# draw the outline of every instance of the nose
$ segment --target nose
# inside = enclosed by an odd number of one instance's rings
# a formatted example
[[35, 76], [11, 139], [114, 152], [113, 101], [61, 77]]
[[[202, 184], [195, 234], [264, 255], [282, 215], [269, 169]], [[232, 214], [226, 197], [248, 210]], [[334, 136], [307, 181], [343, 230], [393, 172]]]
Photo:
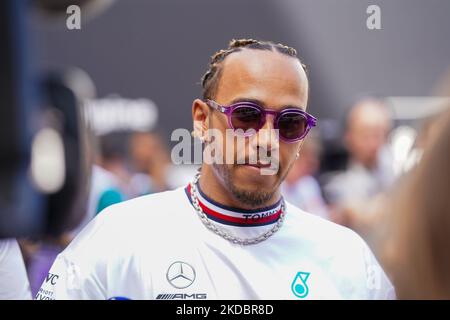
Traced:
[[279, 148], [279, 141], [278, 130], [274, 130], [274, 122], [275, 118], [274, 115], [268, 114], [265, 122], [263, 126], [257, 133], [254, 137], [253, 142], [256, 149], [263, 149], [269, 154], [275, 150]]

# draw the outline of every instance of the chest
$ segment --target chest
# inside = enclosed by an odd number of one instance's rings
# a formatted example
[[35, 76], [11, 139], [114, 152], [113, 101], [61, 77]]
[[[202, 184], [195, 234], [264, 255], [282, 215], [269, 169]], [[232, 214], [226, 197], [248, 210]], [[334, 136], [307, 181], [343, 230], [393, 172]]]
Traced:
[[[123, 296], [125, 290], [130, 297], [141, 299], [159, 299], [164, 300], [181, 299], [185, 300], [196, 299], [344, 299], [351, 298], [355, 293], [358, 274], [343, 270], [332, 257], [319, 257], [295, 248], [265, 247], [252, 248], [235, 246], [226, 242], [206, 242], [194, 245], [186, 241], [163, 246], [163, 249], [135, 260], [133, 266], [129, 266], [136, 274], [130, 284], [130, 273], [126, 274], [127, 280], [117, 282], [115, 295]], [[125, 284], [126, 290], [120, 289]]]

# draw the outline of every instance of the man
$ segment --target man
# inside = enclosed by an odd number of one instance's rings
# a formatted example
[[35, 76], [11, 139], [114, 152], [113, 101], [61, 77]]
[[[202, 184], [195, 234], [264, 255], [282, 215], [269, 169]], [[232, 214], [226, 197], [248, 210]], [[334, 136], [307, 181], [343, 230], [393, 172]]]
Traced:
[[156, 130], [151, 132], [144, 132], [140, 131], [132, 132], [130, 139], [129, 147], [133, 168], [136, 172], [132, 177], [130, 181], [131, 188], [136, 194], [141, 195], [164, 191], [177, 188], [181, 186], [185, 186], [192, 178], [193, 174], [196, 170], [187, 170], [186, 166], [179, 166], [173, 165], [166, 145], [161, 135]]
[[[222, 50], [213, 56], [209, 69], [203, 78], [203, 99], [194, 100], [192, 110], [195, 134], [208, 146], [210, 129], [225, 133], [227, 129], [246, 134], [244, 146], [232, 143], [224, 145], [222, 157], [233, 147], [235, 161], [231, 163], [203, 163], [201, 171], [187, 187], [146, 196], [112, 206], [99, 215], [57, 259], [49, 274], [58, 280], [45, 282], [38, 297], [42, 299], [307, 299], [357, 299], [386, 298], [392, 287], [365, 244], [354, 232], [309, 214], [285, 202], [280, 195], [280, 185], [298, 155], [304, 137], [316, 120], [305, 112], [308, 96], [308, 79], [294, 49], [282, 45], [252, 40], [233, 40], [227, 50]], [[261, 150], [279, 165], [274, 174], [261, 174], [269, 165], [263, 157], [255, 162], [248, 160]], [[278, 129], [279, 139], [270, 133], [274, 129]], [[244, 157], [243, 148], [248, 149], [249, 154]]]
[[133, 194], [129, 187], [130, 183], [131, 175], [126, 154], [128, 139], [128, 132], [111, 132], [99, 137], [99, 156], [97, 159], [98, 166], [94, 166], [93, 172], [92, 187], [97, 188], [95, 198], [93, 199], [96, 203], [95, 214], [97, 214], [109, 206], [131, 198]]
[[350, 202], [357, 201], [366, 201], [381, 192], [386, 190], [392, 183], [394, 179], [394, 174], [392, 164], [392, 160], [386, 146], [386, 142], [391, 124], [390, 116], [386, 108], [381, 101], [375, 99], [367, 98], [357, 102], [348, 115], [345, 137], [345, 143], [350, 155], [350, 159], [348, 167], [345, 171], [332, 178], [328, 184], [324, 188], [327, 198], [332, 205], [346, 205]]

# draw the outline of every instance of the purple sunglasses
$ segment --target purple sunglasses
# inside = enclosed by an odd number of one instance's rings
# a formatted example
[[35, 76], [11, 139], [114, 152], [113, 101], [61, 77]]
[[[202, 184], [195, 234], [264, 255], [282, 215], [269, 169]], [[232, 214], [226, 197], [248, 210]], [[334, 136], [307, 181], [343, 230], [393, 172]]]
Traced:
[[312, 127], [316, 126], [317, 120], [315, 117], [297, 108], [288, 108], [278, 111], [271, 109], [266, 109], [253, 102], [240, 102], [227, 106], [223, 106], [212, 100], [207, 99], [205, 102], [214, 109], [225, 114], [228, 119], [228, 126], [235, 130], [242, 129], [245, 136], [251, 136], [255, 132], [247, 133], [247, 129], [254, 129], [256, 133], [263, 127], [266, 121], [267, 114], [271, 114], [275, 117], [274, 124], [274, 128], [279, 130], [279, 135], [282, 140], [289, 143], [294, 143], [304, 138]]

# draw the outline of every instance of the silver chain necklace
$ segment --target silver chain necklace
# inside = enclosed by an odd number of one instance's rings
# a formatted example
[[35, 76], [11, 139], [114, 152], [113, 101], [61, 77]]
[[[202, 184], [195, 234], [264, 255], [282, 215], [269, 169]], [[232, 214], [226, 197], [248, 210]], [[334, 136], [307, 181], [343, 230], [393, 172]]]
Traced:
[[195, 176], [193, 181], [190, 183], [191, 195], [192, 203], [200, 219], [205, 226], [212, 231], [223, 238], [235, 244], [246, 245], [251, 245], [259, 243], [269, 238], [280, 229], [283, 223], [285, 215], [285, 205], [284, 200], [282, 200], [280, 217], [274, 227], [261, 235], [255, 238], [241, 239], [243, 238], [236, 237], [219, 228], [213, 223], [210, 220], [200, 207], [197, 195], [197, 190], [196, 186], [201, 174], [200, 170]]

